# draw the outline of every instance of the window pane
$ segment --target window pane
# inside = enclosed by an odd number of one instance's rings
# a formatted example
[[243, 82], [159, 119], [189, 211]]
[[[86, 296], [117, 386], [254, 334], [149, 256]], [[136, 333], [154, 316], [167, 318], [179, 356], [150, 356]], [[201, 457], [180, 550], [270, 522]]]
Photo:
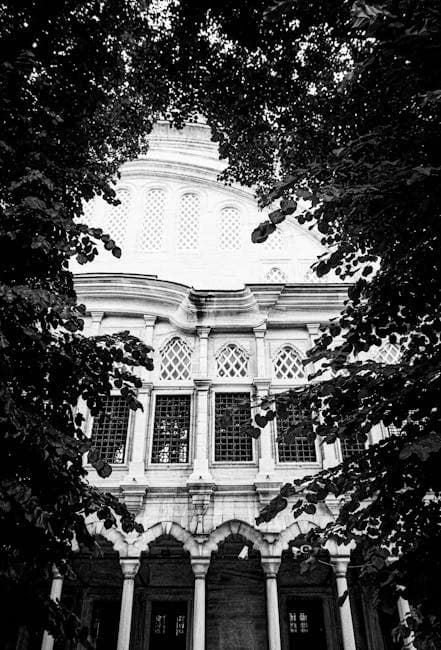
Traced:
[[227, 344], [220, 352], [217, 357], [217, 376], [223, 378], [243, 378], [249, 376], [248, 363], [248, 357], [242, 349], [234, 344]]
[[191, 361], [192, 353], [190, 347], [181, 339], [176, 337], [169, 341], [161, 352], [161, 367], [160, 376], [161, 380], [178, 381], [191, 379]]
[[341, 438], [340, 441], [342, 456], [343, 459], [346, 459], [359, 453], [365, 450], [365, 442], [358, 437], [350, 439]]
[[[249, 393], [217, 393], [215, 397], [215, 460], [235, 462], [242, 461], [253, 461], [252, 438], [243, 431], [250, 423], [251, 418], [250, 403], [250, 397]], [[226, 426], [222, 419], [224, 415], [230, 416], [231, 422]]]
[[187, 463], [188, 459], [191, 395], [176, 396], [166, 395], [158, 395], [156, 401], [154, 425], [152, 451], [152, 463]]
[[92, 446], [100, 453], [102, 460], [109, 463], [116, 464], [122, 464], [124, 461], [127, 436], [127, 432], [130, 409], [125, 399], [120, 396], [113, 396], [105, 399], [105, 412], [94, 418], [92, 430]]
[[309, 413], [294, 406], [288, 404], [288, 415], [282, 418], [278, 415], [277, 420], [277, 438], [279, 462], [316, 462], [317, 458], [315, 444], [313, 436], [302, 435], [297, 437], [293, 442], [288, 443], [283, 440], [283, 436], [287, 433], [290, 428], [300, 423], [308, 424], [312, 433], [311, 418]]

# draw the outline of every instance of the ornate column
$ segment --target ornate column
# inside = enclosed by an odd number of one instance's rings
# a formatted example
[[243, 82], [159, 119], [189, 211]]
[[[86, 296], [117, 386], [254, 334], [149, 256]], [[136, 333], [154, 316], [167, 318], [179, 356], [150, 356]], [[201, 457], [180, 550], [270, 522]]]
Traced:
[[[344, 650], [356, 650], [355, 639], [349, 593], [347, 593], [344, 603], [339, 607]], [[334, 568], [338, 597], [340, 598], [348, 591], [347, 578], [347, 569], [349, 562], [349, 555], [347, 556], [331, 556], [331, 562]]]
[[[399, 597], [397, 604], [398, 611], [400, 623], [406, 626], [406, 620], [407, 616], [411, 614], [410, 606], [407, 600], [401, 597]], [[412, 632], [403, 643], [403, 650], [416, 650], [413, 642], [414, 636]]]
[[277, 574], [280, 566], [281, 558], [262, 558], [262, 565], [265, 576], [266, 586], [267, 625], [268, 639], [268, 646], [269, 650], [281, 650], [279, 610], [277, 583]]
[[100, 333], [102, 320], [104, 316], [104, 311], [91, 311], [90, 313], [91, 319], [91, 323], [89, 331], [89, 336], [95, 336]]
[[191, 560], [192, 568], [195, 577], [194, 590], [193, 615], [193, 622], [192, 637], [193, 641], [192, 650], [205, 650], [205, 629], [206, 623], [205, 619], [206, 599], [206, 576], [210, 562], [209, 558], [195, 558]]
[[210, 331], [210, 327], [197, 327], [197, 333], [199, 337], [199, 377], [204, 378], [208, 377], [208, 338]]
[[195, 445], [194, 464], [193, 471], [187, 482], [188, 484], [199, 483], [213, 483], [213, 479], [209, 471], [208, 448], [209, 408], [209, 399], [211, 380], [204, 378], [194, 379], [196, 391], [196, 418]]
[[121, 558], [120, 560], [123, 576], [123, 586], [121, 604], [119, 626], [118, 635], [117, 650], [129, 650], [133, 602], [134, 590], [134, 581], [140, 565], [139, 558]]
[[[59, 602], [61, 598], [64, 577], [54, 565], [52, 572], [52, 580], [50, 594], [50, 599], [56, 602]], [[41, 650], [52, 650], [54, 645], [54, 639], [45, 629], [43, 636]]]
[[255, 343], [257, 366], [257, 377], [261, 378], [266, 376], [266, 364], [265, 345], [264, 341], [266, 330], [266, 323], [263, 324], [253, 329], [255, 337]]

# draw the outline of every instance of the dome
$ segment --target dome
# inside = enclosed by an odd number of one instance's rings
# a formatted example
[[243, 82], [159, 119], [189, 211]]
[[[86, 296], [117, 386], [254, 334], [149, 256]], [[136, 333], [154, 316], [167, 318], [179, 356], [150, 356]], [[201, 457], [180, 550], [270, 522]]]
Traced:
[[71, 265], [75, 274], [104, 272], [141, 274], [155, 276], [162, 280], [175, 281], [200, 289], [238, 289], [249, 283], [266, 283], [279, 284], [318, 281], [310, 272], [310, 266], [323, 250], [316, 237], [293, 220], [285, 221], [264, 244], [253, 244], [250, 239], [253, 228], [267, 216], [259, 209], [252, 190], [238, 185], [227, 186], [217, 178], [225, 165], [219, 158], [216, 144], [212, 141], [209, 127], [201, 123], [189, 124], [179, 131], [166, 123], [158, 123], [149, 136], [149, 150], [146, 155], [124, 165], [116, 189], [121, 203], [117, 206], [110, 206], [98, 198], [85, 204], [85, 219], [89, 224], [101, 227], [112, 236], [123, 251], [119, 261], [103, 250], [93, 263], [85, 266]]

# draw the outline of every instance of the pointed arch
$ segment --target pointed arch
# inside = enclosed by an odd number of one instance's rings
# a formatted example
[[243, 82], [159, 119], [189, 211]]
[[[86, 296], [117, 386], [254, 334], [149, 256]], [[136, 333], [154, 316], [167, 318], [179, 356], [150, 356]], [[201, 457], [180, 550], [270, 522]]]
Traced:
[[222, 523], [212, 531], [204, 546], [205, 554], [210, 556], [212, 552], [217, 551], [221, 542], [231, 535], [240, 535], [252, 543], [255, 549], [259, 551], [264, 556], [268, 556], [270, 553], [269, 549], [270, 545], [263, 537], [261, 533], [250, 525], [240, 520], [231, 520]]
[[192, 353], [192, 349], [186, 341], [177, 335], [172, 335], [163, 345], [160, 349], [160, 371], [159, 375], [161, 380], [183, 381], [191, 379]]
[[294, 381], [295, 380], [302, 381], [306, 379], [306, 375], [302, 361], [302, 356], [296, 347], [290, 343], [283, 343], [276, 351], [272, 358], [273, 373], [274, 379]]
[[188, 551], [191, 557], [199, 557], [203, 554], [201, 552], [201, 547], [190, 532], [177, 523], [172, 521], [164, 521], [156, 524], [146, 530], [142, 535], [143, 541], [146, 546], [147, 547], [160, 537], [166, 535], [173, 537], [177, 541], [183, 544], [184, 550]]
[[215, 355], [216, 363], [216, 373], [219, 378], [244, 378], [249, 376], [249, 363], [250, 355], [243, 347], [233, 342], [228, 342], [219, 348]]

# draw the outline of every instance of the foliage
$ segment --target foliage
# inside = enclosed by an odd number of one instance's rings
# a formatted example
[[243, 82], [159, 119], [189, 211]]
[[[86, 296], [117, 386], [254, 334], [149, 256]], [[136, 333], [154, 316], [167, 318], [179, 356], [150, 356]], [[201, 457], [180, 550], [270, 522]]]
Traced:
[[[351, 283], [343, 313], [324, 329], [310, 357], [317, 370], [309, 387], [290, 392], [292, 402], [315, 412], [315, 433], [326, 443], [368, 435], [375, 424], [394, 425], [400, 432], [335, 467], [283, 487], [280, 496], [263, 511], [257, 521], [267, 521], [288, 505], [287, 497], [297, 496], [293, 514], [314, 513], [317, 502], [325, 500], [331, 505], [344, 498], [336, 523], [322, 532], [322, 539], [331, 536], [344, 543], [355, 542], [364, 559], [364, 577], [380, 586], [384, 599], [397, 599], [400, 584], [415, 608], [416, 643], [419, 648], [440, 648], [441, 566], [439, 556], [441, 514], [439, 505], [441, 448], [439, 403], [441, 347], [440, 285], [441, 131], [441, 8], [436, 0], [387, 0], [379, 5], [337, 0], [284, 0], [269, 8], [262, 2], [201, 3], [192, 22], [182, 19], [190, 3], [182, 1], [176, 11], [176, 28], [182, 46], [182, 71], [190, 60], [197, 87], [205, 89], [194, 100], [211, 125], [222, 155], [230, 160], [224, 179], [257, 186], [262, 204], [279, 203], [252, 235], [253, 242], [264, 242], [284, 219], [293, 218], [317, 232], [330, 253], [321, 258], [314, 269], [319, 277], [331, 272]], [[385, 341], [401, 346], [400, 361], [390, 365], [360, 359]], [[380, 548], [385, 552], [374, 563], [370, 559]], [[306, 209], [298, 209], [299, 200], [306, 201]]]
[[[75, 410], [80, 397], [95, 415], [103, 408], [103, 399], [116, 387], [133, 408], [137, 408], [136, 389], [140, 384], [138, 367], [151, 368], [150, 348], [126, 332], [87, 339], [82, 335], [84, 310], [77, 302], [69, 261], [74, 256], [80, 264], [94, 259], [100, 246], [120, 258], [121, 250], [106, 233], [82, 224], [83, 201], [100, 194], [108, 203], [117, 203], [112, 181], [121, 163], [139, 155], [157, 112], [169, 103], [170, 89], [166, 88], [162, 51], [167, 38], [153, 12], [147, 15], [146, 5], [135, 0], [98, 2], [65, 0], [56, 3], [22, 0], [2, 3], [0, 15], [0, 119], [3, 126], [0, 141], [1, 178], [0, 265], [0, 419], [1, 423], [0, 484], [0, 588], [3, 612], [2, 639], [18, 622], [33, 619], [41, 624], [49, 617], [48, 628], [55, 629], [60, 612], [47, 610], [48, 580], [53, 562], [67, 572], [73, 536], [78, 543], [94, 544], [84, 525], [84, 515], [97, 510], [108, 528], [117, 519], [126, 532], [137, 526], [128, 511], [112, 497], [89, 487], [81, 460], [91, 447], [82, 430], [83, 416]], [[88, 459], [102, 477], [108, 476], [111, 470], [92, 449]], [[69, 615], [64, 615], [64, 629], [76, 627]]]

